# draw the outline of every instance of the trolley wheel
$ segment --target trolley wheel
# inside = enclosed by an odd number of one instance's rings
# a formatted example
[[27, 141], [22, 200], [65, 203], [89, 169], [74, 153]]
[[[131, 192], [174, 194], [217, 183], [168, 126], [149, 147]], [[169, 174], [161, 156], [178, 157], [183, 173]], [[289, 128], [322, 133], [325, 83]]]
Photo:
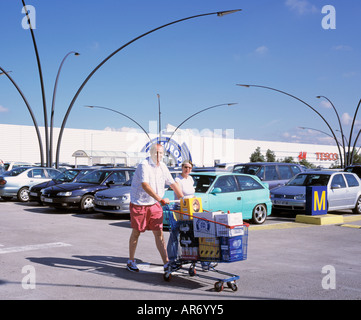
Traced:
[[166, 272], [166, 273], [163, 274], [163, 277], [164, 281], [169, 282], [171, 281], [171, 277], [172, 277], [171, 273]]
[[188, 271], [190, 276], [192, 277], [196, 275], [196, 271], [195, 266], [191, 266], [189, 269], [189, 271]]
[[227, 286], [233, 290], [231, 291], [237, 291], [238, 289], [237, 284], [234, 282], [227, 282]]
[[221, 292], [223, 289], [223, 282], [221, 281], [217, 282], [214, 284], [214, 287], [217, 292]]

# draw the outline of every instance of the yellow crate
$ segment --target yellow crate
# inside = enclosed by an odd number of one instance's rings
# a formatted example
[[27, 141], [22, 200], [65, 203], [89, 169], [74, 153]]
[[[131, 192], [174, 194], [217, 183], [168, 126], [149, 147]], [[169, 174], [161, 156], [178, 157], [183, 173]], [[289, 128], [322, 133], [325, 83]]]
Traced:
[[219, 238], [209, 237], [202, 237], [204, 238], [199, 238], [199, 254], [200, 260], [207, 261], [214, 261], [220, 259], [221, 255], [220, 245]]
[[189, 220], [193, 219], [193, 214], [196, 213], [203, 212], [202, 203], [202, 202], [201, 198], [188, 198], [180, 201], [181, 211], [182, 212], [189, 215], [181, 215], [181, 220]]

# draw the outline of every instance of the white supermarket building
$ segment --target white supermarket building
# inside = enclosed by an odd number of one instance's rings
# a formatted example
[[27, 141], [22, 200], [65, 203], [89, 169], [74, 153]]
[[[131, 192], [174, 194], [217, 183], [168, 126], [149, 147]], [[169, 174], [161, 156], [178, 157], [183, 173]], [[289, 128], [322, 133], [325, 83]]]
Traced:
[[[293, 157], [296, 162], [303, 158], [317, 166], [328, 168], [338, 160], [338, 150], [336, 146], [315, 144], [300, 144], [271, 141], [243, 140], [234, 138], [233, 130], [217, 130], [200, 133], [189, 129], [183, 130], [179, 129], [173, 134], [175, 127], [168, 125], [166, 130], [162, 132], [160, 140], [170, 154], [168, 164], [176, 165], [187, 159], [191, 159], [196, 166], [212, 166], [216, 163], [236, 163], [248, 162], [252, 153], [259, 147], [262, 154], [265, 155], [268, 149], [274, 152], [278, 161], [288, 157]], [[125, 131], [103, 130], [93, 130], [65, 128], [62, 139], [60, 151], [59, 162], [74, 165], [91, 165], [101, 163], [108, 163], [134, 166], [146, 157], [150, 141], [145, 133], [137, 129], [129, 129]], [[4, 161], [21, 161], [35, 163], [40, 163], [39, 144], [35, 129], [31, 126], [0, 124], [0, 159]], [[55, 161], [55, 152], [60, 128], [54, 128], [54, 143], [53, 158]], [[45, 142], [44, 127], [38, 127], [40, 131], [45, 153]], [[155, 133], [149, 133], [149, 137], [154, 141], [160, 137]]]

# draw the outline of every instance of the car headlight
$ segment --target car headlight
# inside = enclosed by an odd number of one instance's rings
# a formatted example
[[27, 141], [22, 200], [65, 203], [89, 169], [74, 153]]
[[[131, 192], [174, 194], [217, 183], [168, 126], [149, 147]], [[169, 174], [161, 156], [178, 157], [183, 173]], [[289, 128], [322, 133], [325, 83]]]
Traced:
[[305, 200], [305, 194], [298, 194], [300, 195], [295, 195], [294, 199], [297, 200]]
[[119, 200], [123, 202], [127, 200], [128, 198], [128, 196], [126, 195], [121, 196], [117, 197], [113, 197], [110, 199], [114, 201]]
[[59, 196], [71, 196], [72, 194], [72, 192], [70, 191], [66, 191], [68, 192], [60, 192], [56, 194]]

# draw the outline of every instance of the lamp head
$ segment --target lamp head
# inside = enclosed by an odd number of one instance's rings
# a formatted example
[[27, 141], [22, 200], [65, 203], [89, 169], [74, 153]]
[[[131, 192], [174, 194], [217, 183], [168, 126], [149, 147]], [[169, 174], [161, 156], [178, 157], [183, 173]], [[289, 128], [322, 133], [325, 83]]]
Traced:
[[230, 14], [241, 11], [243, 9], [235, 9], [237, 10], [233, 10], [223, 11], [217, 12], [217, 16], [219, 17], [223, 17], [225, 15]]

